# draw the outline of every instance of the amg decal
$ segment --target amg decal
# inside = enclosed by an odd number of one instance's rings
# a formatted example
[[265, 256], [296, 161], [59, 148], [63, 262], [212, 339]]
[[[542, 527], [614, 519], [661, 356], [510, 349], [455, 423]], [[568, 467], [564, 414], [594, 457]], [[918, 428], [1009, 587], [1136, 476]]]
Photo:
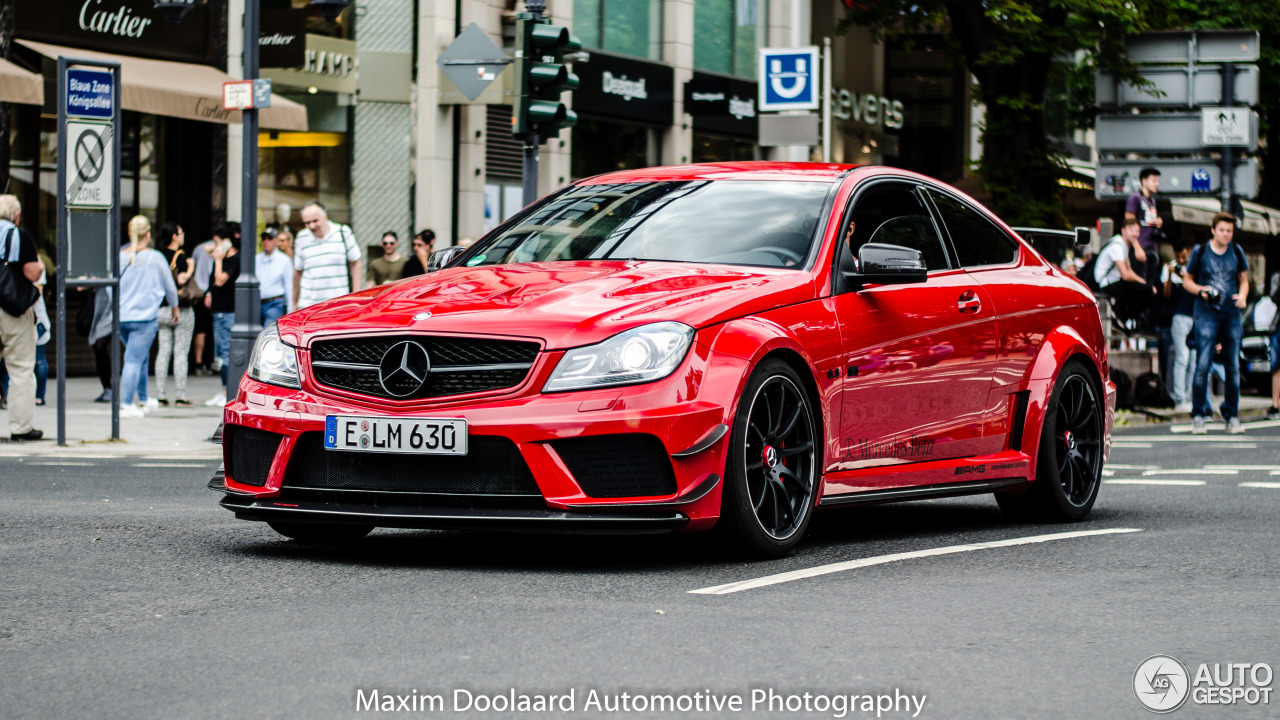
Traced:
[[860, 439], [853, 440], [850, 447], [845, 450], [843, 461], [858, 461], [882, 458], [894, 458], [899, 459], [929, 456], [933, 454], [935, 440], [912, 435], [907, 438], [892, 438], [884, 440]]
[[977, 465], [975, 466], [956, 467], [954, 475], [983, 474], [987, 472], [987, 465]]

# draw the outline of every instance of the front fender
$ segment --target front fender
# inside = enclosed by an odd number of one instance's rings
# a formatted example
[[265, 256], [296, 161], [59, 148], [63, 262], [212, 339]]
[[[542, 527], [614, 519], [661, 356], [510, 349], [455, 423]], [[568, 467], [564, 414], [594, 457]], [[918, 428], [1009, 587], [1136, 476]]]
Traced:
[[1033, 456], [1033, 468], [1039, 451], [1039, 441], [1056, 378], [1067, 361], [1074, 357], [1082, 358], [1094, 371], [1103, 395], [1104, 409], [1104, 462], [1109, 456], [1115, 413], [1115, 386], [1109, 379], [1107, 365], [1101, 351], [1090, 345], [1075, 328], [1063, 326], [1055, 329], [1046, 336], [1024, 382], [1024, 387], [1029, 393], [1026, 420], [1023, 430], [1022, 447]]

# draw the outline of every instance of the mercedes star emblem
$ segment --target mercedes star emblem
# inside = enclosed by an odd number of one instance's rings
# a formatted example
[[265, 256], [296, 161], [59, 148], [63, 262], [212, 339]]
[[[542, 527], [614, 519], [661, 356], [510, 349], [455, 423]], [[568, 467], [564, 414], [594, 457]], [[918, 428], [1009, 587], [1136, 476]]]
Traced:
[[415, 393], [424, 385], [431, 367], [430, 359], [424, 347], [413, 341], [402, 341], [397, 343], [384, 353], [379, 366], [379, 378], [382, 386], [387, 393], [394, 397], [400, 398], [407, 397]]

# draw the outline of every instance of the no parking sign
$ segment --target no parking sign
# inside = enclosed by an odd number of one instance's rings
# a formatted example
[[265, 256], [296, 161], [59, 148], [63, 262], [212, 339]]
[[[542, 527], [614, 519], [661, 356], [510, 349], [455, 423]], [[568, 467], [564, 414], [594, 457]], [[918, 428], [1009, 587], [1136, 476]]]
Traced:
[[112, 208], [115, 188], [113, 167], [114, 151], [113, 124], [67, 120], [66, 125], [64, 155], [67, 160], [67, 171], [65, 175], [65, 200], [67, 208]]

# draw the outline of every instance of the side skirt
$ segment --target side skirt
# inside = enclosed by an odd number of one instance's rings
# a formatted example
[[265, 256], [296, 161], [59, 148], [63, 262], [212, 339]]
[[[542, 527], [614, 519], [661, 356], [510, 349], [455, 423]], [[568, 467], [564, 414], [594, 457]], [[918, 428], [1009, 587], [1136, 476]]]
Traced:
[[824, 496], [820, 502], [818, 507], [827, 507], [860, 504], [896, 502], [939, 497], [952, 497], [988, 493], [1025, 484], [1029, 481], [1025, 478], [1004, 478], [966, 482], [876, 490], [870, 490], [836, 495]]

